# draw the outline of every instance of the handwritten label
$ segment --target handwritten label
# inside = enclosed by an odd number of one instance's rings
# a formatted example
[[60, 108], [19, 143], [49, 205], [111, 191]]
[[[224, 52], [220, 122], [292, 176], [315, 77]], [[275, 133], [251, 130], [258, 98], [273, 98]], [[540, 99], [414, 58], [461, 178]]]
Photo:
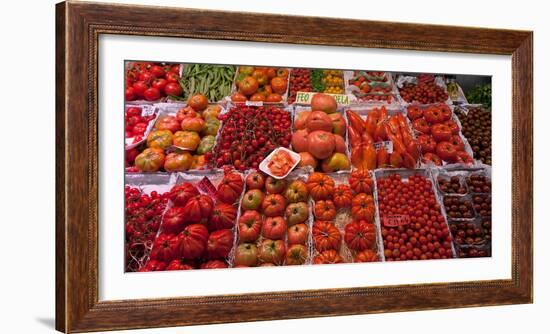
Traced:
[[142, 116], [150, 116], [154, 114], [155, 114], [155, 108], [153, 106], [145, 105], [142, 108]]
[[263, 101], [246, 101], [245, 104], [247, 106], [255, 106], [259, 107], [263, 106]]
[[[318, 93], [315, 92], [297, 92], [296, 97], [295, 103], [304, 104], [311, 104], [311, 100], [314, 95]], [[326, 94], [335, 98], [337, 104], [342, 105], [349, 105], [350, 103], [350, 98], [348, 95], [342, 94]]]
[[374, 147], [376, 151], [380, 150], [381, 148], [385, 148], [385, 149], [388, 153], [392, 153], [393, 151], [393, 142], [391, 141], [380, 141], [382, 142], [378, 142], [374, 143]]
[[212, 183], [207, 176], [204, 176], [202, 180], [197, 184], [197, 188], [203, 192], [215, 198], [216, 196], [216, 188]]
[[410, 223], [410, 219], [409, 215], [401, 215], [395, 214], [397, 215], [387, 215], [382, 217], [382, 222], [384, 226], [389, 227], [394, 227], [411, 224]]

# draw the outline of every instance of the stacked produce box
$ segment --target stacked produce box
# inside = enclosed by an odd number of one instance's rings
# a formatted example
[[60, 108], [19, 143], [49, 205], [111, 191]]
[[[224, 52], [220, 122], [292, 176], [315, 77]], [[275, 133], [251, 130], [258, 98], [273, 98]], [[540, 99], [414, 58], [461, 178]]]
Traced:
[[452, 105], [443, 77], [424, 74], [414, 76], [374, 71], [193, 64], [133, 63], [126, 66], [125, 145], [126, 184], [125, 191], [126, 271], [152, 271], [415, 260], [491, 256], [491, 112], [480, 105]]

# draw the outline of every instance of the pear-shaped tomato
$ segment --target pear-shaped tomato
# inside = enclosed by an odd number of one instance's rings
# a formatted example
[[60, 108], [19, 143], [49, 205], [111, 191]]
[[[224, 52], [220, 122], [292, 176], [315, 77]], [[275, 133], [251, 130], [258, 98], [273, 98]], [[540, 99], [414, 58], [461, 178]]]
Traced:
[[191, 151], [195, 151], [200, 143], [200, 137], [197, 132], [189, 131], [179, 131], [174, 134], [173, 141], [173, 145], [183, 149], [186, 149]]
[[164, 149], [171, 145], [172, 144], [173, 136], [172, 132], [168, 130], [159, 130], [155, 131], [151, 131], [147, 137], [147, 146], [151, 148], [157, 148]]
[[189, 152], [177, 153], [172, 152], [167, 155], [165, 159], [164, 165], [164, 169], [168, 172], [185, 171], [189, 169], [191, 165], [193, 158]]
[[155, 172], [159, 170], [164, 164], [165, 156], [163, 150], [159, 148], [147, 148], [135, 158], [135, 165], [140, 171], [145, 172]]

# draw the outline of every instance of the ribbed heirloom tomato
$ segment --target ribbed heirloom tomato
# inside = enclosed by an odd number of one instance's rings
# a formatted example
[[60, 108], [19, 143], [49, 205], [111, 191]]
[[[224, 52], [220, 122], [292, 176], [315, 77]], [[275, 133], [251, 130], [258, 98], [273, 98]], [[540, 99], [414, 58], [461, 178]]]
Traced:
[[199, 223], [206, 224], [209, 219], [214, 207], [214, 203], [211, 197], [204, 195], [199, 195], [189, 199], [189, 200], [184, 207], [185, 217], [186, 222], [193, 223]]
[[234, 226], [237, 214], [237, 209], [232, 205], [224, 203], [219, 203], [215, 205], [208, 222], [208, 227], [210, 231], [225, 229], [229, 229]]
[[227, 258], [230, 252], [233, 245], [233, 231], [230, 229], [221, 229], [211, 233], [208, 237], [207, 246], [207, 254], [208, 258], [212, 259]]
[[368, 249], [358, 252], [354, 258], [354, 262], [375, 262], [379, 261], [379, 259], [378, 254], [374, 251], [370, 249]]
[[341, 236], [340, 232], [331, 222], [316, 221], [313, 225], [312, 231], [314, 246], [317, 251], [321, 252], [325, 250], [332, 249], [336, 250], [340, 248]]
[[170, 191], [169, 196], [174, 205], [180, 206], [184, 206], [190, 198], [200, 195], [198, 191], [191, 183], [183, 183], [174, 186]]
[[374, 245], [376, 238], [376, 230], [373, 224], [367, 222], [363, 220], [359, 220], [348, 224], [345, 226], [344, 239], [348, 247], [353, 250], [358, 251], [362, 251], [370, 248]]
[[368, 195], [364, 193], [362, 193], [355, 196], [352, 201], [352, 207], [351, 211], [353, 219], [361, 220], [365, 220], [370, 223], [372, 223], [374, 219], [374, 210], [375, 212], [374, 201], [372, 195]]
[[315, 256], [313, 260], [313, 264], [328, 264], [343, 263], [343, 260], [336, 250], [326, 250], [321, 252], [317, 255]]
[[355, 194], [364, 193], [368, 194], [372, 194], [373, 185], [373, 181], [368, 171], [364, 170], [360, 170], [356, 169], [350, 174], [349, 181], [350, 187]]
[[315, 200], [319, 200], [332, 198], [331, 197], [334, 190], [334, 180], [325, 174], [316, 172], [313, 172], [309, 177], [306, 183], [307, 188], [311, 196]]
[[207, 243], [209, 235], [206, 227], [202, 224], [193, 224], [188, 226], [178, 235], [179, 241], [180, 253], [183, 258], [188, 259], [193, 259], [197, 258], [202, 255], [206, 248]]
[[141, 153], [136, 157], [134, 162], [136, 167], [141, 171], [146, 172], [155, 172], [159, 170], [164, 164], [165, 157], [163, 149], [158, 148], [147, 148]]
[[315, 208], [314, 206], [315, 214], [315, 218], [319, 220], [326, 221], [330, 221], [334, 219], [336, 215], [336, 208], [332, 200], [320, 200], [315, 202]]
[[252, 242], [258, 239], [261, 229], [262, 225], [262, 221], [260, 213], [254, 210], [247, 210], [240, 217], [238, 222], [239, 230], [239, 242]]
[[244, 182], [242, 178], [239, 174], [229, 172], [224, 175], [224, 177], [218, 187], [216, 194], [217, 198], [224, 202], [224, 203], [231, 204], [235, 203], [240, 196], [242, 192], [244, 186]]

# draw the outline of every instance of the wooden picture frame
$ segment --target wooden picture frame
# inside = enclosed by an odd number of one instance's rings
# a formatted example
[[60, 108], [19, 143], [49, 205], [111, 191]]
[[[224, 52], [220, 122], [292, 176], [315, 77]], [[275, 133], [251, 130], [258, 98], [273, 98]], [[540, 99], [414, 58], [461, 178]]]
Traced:
[[[67, 1], [56, 6], [56, 314], [56, 330], [74, 332], [172, 326], [388, 312], [525, 303], [531, 303], [533, 299], [532, 199], [533, 122], [533, 33], [529, 31], [506, 30], [294, 16], [89, 3]], [[512, 279], [450, 283], [328, 289], [323, 290], [138, 300], [98, 301], [98, 98], [98, 37], [102, 34], [156, 36], [358, 47], [507, 55], [512, 56], [512, 111], [513, 115], [512, 190]], [[268, 24], [254, 25], [259, 19]]]

